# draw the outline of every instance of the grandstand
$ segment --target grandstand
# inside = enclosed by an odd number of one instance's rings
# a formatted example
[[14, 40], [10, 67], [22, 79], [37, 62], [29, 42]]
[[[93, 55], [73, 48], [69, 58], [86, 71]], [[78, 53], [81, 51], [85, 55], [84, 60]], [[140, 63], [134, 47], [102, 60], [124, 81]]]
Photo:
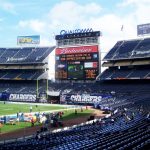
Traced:
[[99, 78], [100, 80], [119, 79], [149, 79], [150, 75], [150, 59], [149, 61], [150, 53], [150, 38], [147, 38], [143, 39], [137, 39], [133, 40], [121, 41], [117, 42], [115, 45], [108, 53], [105, 57], [104, 60], [103, 67], [109, 67], [108, 69], [103, 72], [103, 74], [101, 74]]
[[[65, 104], [86, 105], [91, 105], [98, 109], [106, 111], [110, 113], [108, 117], [93, 120], [80, 125], [79, 125], [53, 132], [39, 132], [31, 137], [7, 142], [1, 142], [0, 149], [18, 149], [27, 150], [34, 149], [39, 150], [43, 149], [48, 150], [58, 150], [60, 149], [65, 150], [74, 149], [81, 150], [79, 149], [90, 150], [90, 149], [97, 150], [101, 149], [110, 150], [129, 150], [127, 149], [137, 150], [141, 149], [148, 150], [150, 143], [150, 100], [149, 102], [150, 94], [150, 60], [149, 62], [150, 54], [150, 38], [143, 39], [139, 39], [123, 41], [118, 41], [115, 45], [104, 58], [103, 67], [108, 67], [103, 73], [99, 74], [95, 80], [91, 77], [92, 82], [85, 76], [86, 78], [78, 76], [77, 72], [73, 77], [69, 74], [66, 76], [68, 70], [66, 66], [77, 65], [71, 61], [67, 64], [63, 63], [64, 59], [60, 62], [58, 58], [66, 58], [70, 59], [71, 58], [58, 55], [56, 59], [58, 67], [58, 74], [56, 82], [49, 82], [48, 87], [48, 92], [52, 99], [57, 99], [57, 103]], [[12, 57], [2, 60], [6, 60], [1, 66], [6, 68], [1, 69], [2, 74], [7, 72], [3, 78], [1, 89], [5, 92], [11, 91], [10, 85], [12, 84], [16, 89], [16, 91], [22, 92], [28, 87], [29, 93], [36, 93], [35, 87], [32, 82], [42, 79], [42, 75], [44, 72], [40, 67], [44, 67], [44, 56], [41, 60], [39, 56], [33, 58], [35, 59], [26, 61], [23, 59], [19, 59], [18, 55], [16, 53], [14, 59]], [[22, 85], [23, 89], [19, 91], [20, 81], [27, 81]], [[61, 43], [56, 43], [62, 47], [57, 49], [59, 53], [62, 49], [63, 39]], [[16, 80], [16, 74], [20, 74], [21, 79]], [[86, 66], [83, 61], [81, 61], [79, 66]], [[34, 77], [32, 71], [36, 68], [37, 71]], [[47, 51], [51, 52], [54, 48], [47, 48]], [[8, 83], [9, 81], [8, 87], [5, 82], [8, 77], [9, 77]], [[40, 85], [39, 86], [42, 90], [46, 89]], [[93, 65], [92, 60], [90, 60], [90, 66]], [[11, 74], [11, 70], [15, 70], [15, 73]], [[36, 51], [30, 48], [30, 52]], [[24, 53], [20, 58], [24, 58]], [[6, 86], [6, 91], [2, 89]], [[67, 50], [70, 52], [72, 47]], [[16, 69], [12, 69], [15, 65]], [[73, 49], [80, 50], [73, 47]], [[14, 63], [10, 62], [14, 60]], [[83, 44], [81, 48], [83, 49]], [[11, 78], [8, 76], [11, 75]], [[71, 57], [72, 61], [73, 57]], [[40, 61], [36, 59], [40, 59]]]
[[[96, 82], [91, 83], [82, 81], [79, 82], [71, 81], [71, 84], [67, 82], [63, 83], [55, 83], [55, 90], [59, 91], [60, 96], [60, 100], [62, 103], [77, 104], [82, 104], [82, 105], [86, 103], [92, 105], [98, 103], [103, 106], [108, 106], [115, 107], [127, 104], [133, 105], [137, 104], [144, 105], [149, 111], [149, 103], [150, 83], [149, 79], [150, 73], [150, 63], [149, 59], [150, 55], [150, 51], [148, 47], [150, 46], [150, 38], [143, 39], [137, 39], [117, 42], [115, 45], [108, 53], [104, 58], [105, 62], [101, 65], [108, 68], [105, 71], [97, 76]], [[53, 84], [49, 84], [49, 90], [53, 90]]]
[[[46, 81], [48, 78], [48, 58], [49, 54], [53, 51], [55, 47], [21, 47], [19, 48], [0, 48], [0, 88], [1, 98], [2, 100], [21, 101], [25, 101], [29, 98], [25, 98], [27, 93], [28, 94], [32, 94], [29, 96], [33, 95], [34, 99], [31, 101], [37, 101], [38, 97], [40, 97], [40, 94], [46, 94]], [[21, 99], [17, 99], [16, 97], [20, 97], [19, 93], [22, 97]]]
[[35, 135], [31, 137], [25, 139], [21, 139], [13, 141], [1, 143], [0, 146], [0, 150], [6, 149], [8, 150], [12, 149], [15, 150], [19, 149], [24, 150], [29, 150], [33, 149], [40, 150], [60, 150], [58, 149], [66, 150], [70, 150], [74, 149], [77, 150], [84, 149], [89, 150], [93, 149], [96, 150], [100, 149], [104, 150], [105, 149], [110, 150], [114, 149], [121, 150], [130, 149], [137, 150], [141, 149], [148, 150], [148, 145], [150, 142], [150, 132], [149, 127], [150, 125], [149, 118], [146, 118], [142, 112], [135, 109], [131, 111], [127, 111], [123, 109], [118, 111], [114, 111], [114, 114], [110, 117], [92, 121], [86, 123], [81, 125], [76, 126], [66, 129], [58, 131], [50, 132], [39, 132]]
[[[55, 83], [55, 90], [59, 91], [61, 99], [59, 100], [63, 103], [74, 104], [86, 105], [84, 104], [93, 105], [97, 108], [104, 109], [104, 110], [108, 109], [115, 112], [117, 111], [118, 117], [113, 115], [108, 119], [112, 118], [116, 120], [112, 123], [104, 124], [100, 126], [99, 124], [85, 125], [82, 127], [74, 128], [70, 131], [64, 131], [57, 133], [49, 134], [47, 138], [48, 138], [48, 144], [45, 149], [95, 149], [93, 150], [102, 149], [109, 150], [116, 149], [121, 150], [130, 149], [137, 150], [141, 149], [148, 150], [150, 143], [149, 116], [147, 119], [145, 115], [150, 112], [150, 100], [149, 102], [150, 94], [150, 83], [149, 79], [150, 75], [150, 63], [149, 59], [150, 55], [150, 37], [145, 39], [137, 39], [133, 40], [121, 41], [117, 42], [113, 48], [107, 54], [104, 59], [103, 67], [107, 67], [107, 69], [102, 73], [97, 76], [96, 82], [92, 83], [88, 82], [74, 82], [74, 81], [67, 83]], [[124, 114], [127, 118], [126, 119], [121, 115], [121, 110], [126, 110], [128, 111]], [[136, 114], [134, 119], [128, 114]], [[133, 119], [128, 122], [125, 121], [128, 117]], [[59, 139], [58, 141], [53, 139], [57, 138]], [[107, 119], [103, 122], [107, 123]], [[51, 85], [48, 87], [52, 89]], [[63, 135], [64, 139], [61, 138]], [[51, 138], [54, 136], [56, 138]]]

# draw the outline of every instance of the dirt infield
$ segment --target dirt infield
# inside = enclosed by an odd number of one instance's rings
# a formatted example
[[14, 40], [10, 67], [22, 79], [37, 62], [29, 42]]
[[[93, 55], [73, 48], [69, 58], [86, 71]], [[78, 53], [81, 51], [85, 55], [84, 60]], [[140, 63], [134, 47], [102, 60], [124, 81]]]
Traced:
[[[30, 127], [23, 129], [22, 129], [8, 133], [4, 133], [2, 134], [1, 132], [0, 136], [0, 140], [6, 140], [15, 138], [19, 138], [20, 137], [32, 135], [36, 133], [42, 126], [36, 126], [34, 127]], [[67, 120], [63, 122], [64, 126], [62, 127], [68, 127], [73, 125], [82, 124], [80, 123], [85, 123], [91, 115], [93, 115], [95, 118], [96, 119], [100, 118], [106, 115], [107, 114], [103, 114], [103, 112], [99, 110], [94, 109], [94, 113], [92, 114], [89, 116], [80, 117], [80, 115], [78, 118], [72, 119]], [[58, 128], [50, 128], [51, 131], [56, 129]]]

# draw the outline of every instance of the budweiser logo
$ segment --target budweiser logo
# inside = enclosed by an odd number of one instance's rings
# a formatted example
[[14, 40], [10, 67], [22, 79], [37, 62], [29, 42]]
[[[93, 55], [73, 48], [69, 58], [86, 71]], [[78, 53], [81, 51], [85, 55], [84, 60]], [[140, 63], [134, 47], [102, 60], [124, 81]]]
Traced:
[[84, 53], [91, 52], [93, 50], [90, 48], [83, 48], [85, 47], [78, 49], [75, 48], [71, 49], [66, 49], [68, 48], [61, 49], [61, 50], [60, 54], [64, 54], [73, 53]]
[[98, 47], [96, 46], [83, 46], [81, 47], [74, 47], [64, 48], [60, 48], [56, 49], [56, 54], [67, 54], [82, 53], [88, 53], [97, 52], [98, 51]]

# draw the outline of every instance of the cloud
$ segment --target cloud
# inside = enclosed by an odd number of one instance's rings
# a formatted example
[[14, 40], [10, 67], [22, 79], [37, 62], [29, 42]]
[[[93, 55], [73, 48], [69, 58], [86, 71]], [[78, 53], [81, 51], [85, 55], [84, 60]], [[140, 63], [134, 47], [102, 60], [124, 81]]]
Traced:
[[[134, 12], [121, 16], [118, 14], [113, 13], [101, 14], [101, 13], [104, 8], [99, 4], [93, 2], [82, 5], [74, 1], [63, 1], [60, 3], [55, 4], [51, 10], [46, 14], [40, 18], [31, 20], [21, 20], [19, 23], [19, 27], [24, 29], [29, 28], [33, 31], [36, 32], [48, 38], [47, 41], [45, 37], [42, 43], [45, 45], [49, 40], [55, 41], [52, 37], [52, 33], [59, 34], [59, 31], [63, 29], [67, 30], [71, 30], [79, 28], [93, 28], [94, 30], [98, 30], [102, 31], [103, 36], [101, 38], [101, 42], [102, 48], [105, 52], [109, 50], [112, 45], [118, 40], [120, 40], [127, 37], [130, 38], [134, 37], [136, 29], [133, 29], [136, 27], [135, 18], [135, 14], [138, 16], [137, 12], [134, 9]], [[123, 23], [124, 27], [124, 36], [120, 30]]]
[[18, 26], [18, 27], [26, 29], [29, 28], [38, 33], [43, 33], [45, 30], [46, 26], [45, 22], [41, 22], [43, 21], [36, 19], [32, 19], [34, 20], [24, 20], [26, 21], [23, 20], [19, 21]]
[[148, 0], [141, 0], [143, 1], [139, 0], [124, 0], [120, 3], [118, 3], [118, 6], [123, 7], [125, 7], [131, 5], [137, 6], [144, 5], [149, 5], [150, 3], [150, 1]]
[[[119, 11], [123, 10], [126, 13], [118, 13], [108, 11], [107, 13], [103, 14], [103, 12], [104, 8], [100, 4], [94, 3], [88, 3], [85, 5], [81, 5], [78, 3], [71, 1], [64, 1], [58, 4], [54, 5], [54, 6], [50, 11], [48, 15], [49, 20], [51, 20], [49, 27], [53, 32], [59, 33], [58, 31], [62, 29], [71, 30], [78, 28], [93, 28], [94, 30], [98, 30], [102, 31], [103, 36], [101, 38], [101, 47], [102, 51], [106, 52], [119, 40], [137, 38], [136, 33], [136, 27], [138, 23], [142, 22], [146, 22], [149, 18], [149, 14], [148, 12], [150, 9], [147, 8], [150, 7], [146, 5], [148, 1], [144, 0], [146, 2], [143, 4], [138, 0], [137, 1], [143, 5], [139, 5], [136, 1], [136, 0], [127, 0], [127, 3], [125, 4], [126, 1], [124, 0], [121, 7], [121, 3], [118, 3], [118, 7], [120, 4], [120, 8]], [[135, 4], [136, 3], [137, 4], [133, 6], [136, 8], [131, 10], [133, 11], [125, 11], [127, 10], [126, 6]], [[124, 29], [122, 33], [121, 31], [121, 26], [124, 25]], [[146, 13], [141, 13], [142, 11]], [[118, 8], [117, 6], [116, 9]]]
[[61, 27], [68, 28], [72, 29], [78, 26], [82, 26], [82, 21], [87, 20], [90, 18], [88, 17], [98, 16], [98, 15], [102, 9], [102, 7], [101, 6], [96, 4], [97, 3], [88, 3], [85, 5], [81, 5], [73, 1], [63, 1], [63, 2], [56, 4], [50, 11], [48, 15], [50, 19], [54, 24], [57, 23], [57, 27], [59, 24]]
[[41, 46], [54, 46], [55, 44], [55, 42], [50, 41], [50, 39], [49, 38], [45, 38], [41, 36], [40, 43]]
[[130, 24], [130, 30], [127, 31], [130, 32], [134, 32], [136, 34], [135, 30], [136, 30], [137, 25], [140, 24], [150, 23], [150, 14], [149, 16], [150, 8], [150, 1], [148, 0], [123, 0], [123, 2], [118, 4], [118, 8], [119, 7], [124, 10], [125, 9], [129, 10], [128, 9], [129, 7], [133, 9], [130, 9], [127, 14], [124, 14], [124, 20], [125, 18], [128, 22], [129, 20], [128, 27]]
[[[27, 29], [42, 35], [42, 37], [48, 37], [47, 42], [41, 38], [41, 40], [43, 40], [42, 44], [44, 44], [44, 45], [49, 42], [48, 41], [52, 40], [51, 44], [52, 43], [54, 43], [53, 33], [54, 34], [59, 34], [58, 32], [63, 29], [67, 29], [71, 30], [77, 28], [81, 28], [82, 26], [82, 22], [89, 19], [89, 15], [91, 17], [98, 16], [102, 9], [100, 5], [98, 5], [95, 3], [89, 3], [85, 5], [81, 5], [75, 2], [71, 1], [64, 1], [60, 3], [58, 3], [46, 14], [42, 16], [39, 17], [41, 18], [26, 20], [21, 20], [18, 22], [17, 29], [18, 27], [23, 30], [22, 31]], [[84, 25], [86, 26], [82, 28], [87, 28], [87, 25]]]
[[0, 31], [4, 30], [3, 29], [2, 25], [1, 24], [3, 24], [4, 20], [5, 22], [5, 18], [1, 17], [0, 19]]
[[17, 13], [15, 9], [15, 5], [12, 3], [8, 2], [0, 1], [0, 6], [3, 10], [12, 14], [15, 14], [16, 16]]
[[[100, 30], [102, 33], [102, 37], [100, 37], [100, 50], [103, 58], [110, 49], [114, 46], [117, 41], [121, 40], [137, 38], [136, 29], [137, 31], [137, 25], [143, 23], [149, 23], [150, 17], [149, 13], [150, 7], [150, 0], [124, 0], [120, 3], [113, 7], [118, 11], [110, 12], [112, 11], [107, 11], [107, 13], [103, 14], [103, 10], [106, 10], [98, 3], [93, 3], [95, 2], [84, 4], [80, 4], [74, 1], [61, 1], [60, 3], [56, 3], [47, 13], [39, 17], [33, 19], [27, 20], [20, 20], [17, 26], [23, 30], [27, 30], [31, 29], [34, 33], [36, 32], [41, 35], [41, 45], [47, 46], [51, 45], [55, 45], [55, 41], [52, 34], [58, 34], [63, 29], [67, 30], [71, 30], [79, 28], [93, 28], [93, 30]], [[121, 31], [122, 24], [124, 27], [123, 31]], [[51, 58], [53, 62], [56, 60]], [[54, 57], [54, 55], [51, 56]]]
[[4, 18], [0, 18], [0, 22], [3, 22]]

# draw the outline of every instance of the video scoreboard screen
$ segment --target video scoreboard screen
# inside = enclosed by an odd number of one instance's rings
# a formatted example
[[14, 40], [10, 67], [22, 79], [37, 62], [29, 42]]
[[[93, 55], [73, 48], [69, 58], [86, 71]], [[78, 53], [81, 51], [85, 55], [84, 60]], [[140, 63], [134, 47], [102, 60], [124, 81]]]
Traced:
[[84, 46], [76, 47], [60, 48], [56, 48], [55, 55], [56, 53], [55, 73], [55, 77], [56, 79], [73, 80], [73, 79], [78, 80], [94, 80], [97, 76], [99, 72], [99, 63], [98, 46], [96, 45], [92, 46]]

